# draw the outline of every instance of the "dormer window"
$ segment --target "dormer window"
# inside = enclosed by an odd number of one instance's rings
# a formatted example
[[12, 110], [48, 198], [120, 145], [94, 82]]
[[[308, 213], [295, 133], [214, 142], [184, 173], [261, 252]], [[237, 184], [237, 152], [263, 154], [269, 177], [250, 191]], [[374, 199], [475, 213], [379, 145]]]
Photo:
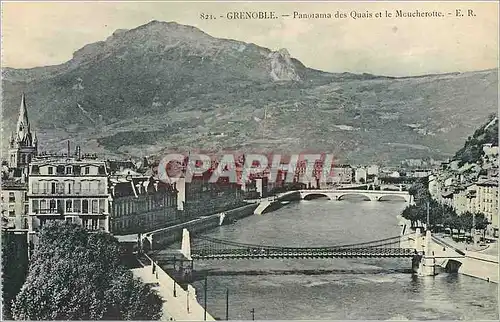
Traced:
[[85, 170], [85, 174], [90, 174], [90, 167], [87, 166], [87, 168], [86, 166], [84, 172]]
[[66, 174], [72, 174], [72, 170], [73, 170], [72, 166], [67, 166], [66, 169]]

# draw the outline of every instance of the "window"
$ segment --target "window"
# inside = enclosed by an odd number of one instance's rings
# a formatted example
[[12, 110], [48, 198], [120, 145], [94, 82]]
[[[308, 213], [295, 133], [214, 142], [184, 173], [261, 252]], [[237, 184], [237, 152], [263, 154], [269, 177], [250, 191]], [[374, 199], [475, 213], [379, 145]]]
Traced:
[[64, 194], [64, 182], [59, 182], [58, 185], [58, 194]]
[[25, 204], [24, 209], [24, 215], [27, 215], [29, 212], [29, 205], [27, 204]]
[[92, 200], [92, 213], [97, 214], [98, 212], [98, 201], [96, 200]]
[[9, 217], [15, 217], [15, 211], [11, 210], [10, 212], [9, 210]]
[[22, 164], [26, 163], [26, 157], [23, 153], [23, 155], [21, 155], [21, 162]]
[[56, 208], [56, 202], [53, 198], [51, 201], [50, 199], [49, 206], [50, 212], [55, 212]]
[[64, 201], [62, 200], [57, 200], [57, 212], [59, 213], [63, 213], [64, 211]]
[[105, 208], [107, 200], [106, 199], [103, 199], [99, 200], [99, 213], [103, 213], [105, 212]]
[[39, 201], [37, 200], [32, 200], [32, 210], [34, 213], [38, 213], [39, 207]]
[[90, 189], [90, 182], [86, 181], [84, 181], [81, 183], [82, 187], [81, 189], [83, 193], [89, 193]]
[[81, 200], [74, 200], [73, 204], [73, 208], [74, 212], [79, 213], [81, 210]]
[[48, 170], [48, 174], [51, 175], [53, 174], [53, 167], [50, 167], [49, 165]]
[[65, 219], [66, 223], [71, 224], [73, 223], [73, 217], [66, 217]]
[[15, 193], [13, 192], [9, 192], [9, 202], [15, 202]]
[[82, 213], [86, 213], [85, 214], [89, 213], [89, 207], [88, 200], [83, 200], [82, 203]]
[[85, 170], [85, 174], [90, 174], [90, 167], [87, 166], [87, 168], [86, 166], [84, 172]]
[[66, 212], [72, 212], [73, 210], [72, 204], [72, 200], [66, 200]]
[[66, 189], [68, 194], [72, 194], [73, 192], [73, 183], [71, 182], [67, 182], [66, 185], [67, 185], [67, 189]]
[[92, 228], [93, 230], [97, 230], [98, 226], [98, 220], [96, 219], [92, 219]]
[[55, 194], [56, 192], [56, 182], [51, 182], [51, 194]]
[[46, 204], [46, 200], [40, 200], [40, 213], [46, 213], [47, 208]]
[[66, 169], [66, 174], [72, 174], [72, 169], [73, 171], [72, 166], [67, 166]]
[[76, 194], [80, 194], [81, 190], [81, 184], [80, 182], [76, 182], [74, 186], [74, 193]]

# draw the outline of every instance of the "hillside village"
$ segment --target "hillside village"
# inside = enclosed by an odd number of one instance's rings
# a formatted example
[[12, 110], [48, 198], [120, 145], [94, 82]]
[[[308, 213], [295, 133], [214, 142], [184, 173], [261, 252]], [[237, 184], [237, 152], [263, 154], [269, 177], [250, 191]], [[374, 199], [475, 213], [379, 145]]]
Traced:
[[459, 215], [467, 212], [474, 213], [482, 213], [489, 222], [486, 232], [488, 236], [498, 237], [498, 130], [498, 116], [491, 116], [487, 123], [475, 132], [466, 142], [463, 148], [458, 151], [452, 160], [442, 163], [441, 167], [429, 176], [429, 192], [432, 198], [441, 203], [452, 207]]

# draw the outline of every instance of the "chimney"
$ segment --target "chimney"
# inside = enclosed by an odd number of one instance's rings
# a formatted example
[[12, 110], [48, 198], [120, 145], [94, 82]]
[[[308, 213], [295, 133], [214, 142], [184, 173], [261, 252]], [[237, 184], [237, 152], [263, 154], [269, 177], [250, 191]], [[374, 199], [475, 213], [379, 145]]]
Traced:
[[70, 142], [68, 139], [67, 144], [67, 157], [69, 158], [71, 156], [70, 149]]
[[81, 150], [80, 146], [77, 146], [76, 149], [76, 153], [77, 159], [81, 159]]

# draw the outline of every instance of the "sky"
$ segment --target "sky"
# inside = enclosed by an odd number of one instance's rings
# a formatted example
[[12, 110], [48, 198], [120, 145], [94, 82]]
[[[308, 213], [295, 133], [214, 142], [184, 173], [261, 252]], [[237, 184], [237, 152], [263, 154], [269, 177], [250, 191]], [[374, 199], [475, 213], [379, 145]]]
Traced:
[[[331, 72], [370, 73], [380, 75], [409, 76], [438, 73], [461, 72], [498, 68], [498, 2], [371, 2], [265, 3], [261, 2], [245, 3], [183, 2], [2, 2], [2, 67], [27, 68], [61, 64], [71, 59], [73, 52], [87, 44], [104, 40], [118, 29], [130, 29], [147, 23], [152, 20], [171, 21], [194, 26], [215, 37], [229, 38], [252, 43], [275, 50], [286, 48], [290, 54], [309, 67]], [[233, 11], [274, 11], [280, 18], [269, 20], [230, 20], [219, 17]], [[421, 11], [441, 11], [446, 15], [442, 18], [385, 18], [385, 11], [394, 14], [399, 9], [410, 12]], [[293, 18], [293, 13], [337, 13], [346, 13], [348, 18], [316, 19]], [[357, 15], [368, 12], [372, 13], [372, 18], [350, 18], [352, 11]], [[200, 13], [215, 15], [215, 20], [200, 20]], [[465, 14], [462, 18], [456, 16], [457, 8]], [[475, 16], [467, 16], [467, 9], [472, 9]], [[383, 13], [381, 18], [374, 17], [377, 12]], [[285, 13], [292, 16], [282, 18]]]

